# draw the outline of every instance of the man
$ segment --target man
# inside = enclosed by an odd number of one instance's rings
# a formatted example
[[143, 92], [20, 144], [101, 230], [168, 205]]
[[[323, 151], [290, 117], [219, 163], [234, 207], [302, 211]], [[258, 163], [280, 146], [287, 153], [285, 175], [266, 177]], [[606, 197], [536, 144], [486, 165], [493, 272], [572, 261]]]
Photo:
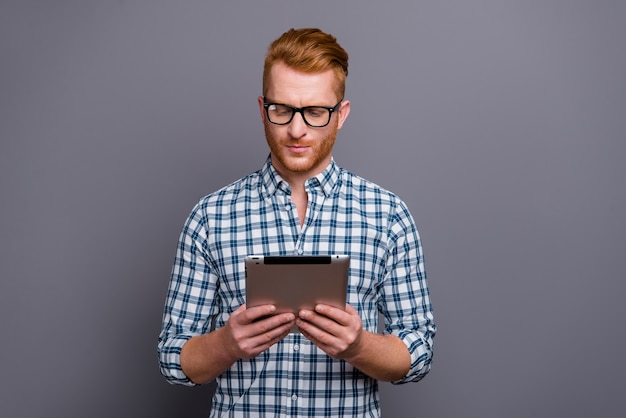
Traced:
[[[316, 29], [289, 30], [269, 46], [263, 73], [263, 95], [257, 99], [271, 155], [261, 169], [202, 199], [192, 211], [182, 231], [173, 268], [158, 347], [161, 372], [170, 382], [191, 385], [218, 380], [210, 416], [380, 417], [377, 380], [401, 383], [420, 380], [429, 372], [435, 331], [419, 236], [407, 207], [397, 196], [339, 167], [331, 156], [335, 138], [350, 113], [350, 101], [344, 100], [345, 82], [348, 71], [348, 56], [333, 36]], [[346, 310], [320, 304], [312, 310], [271, 315], [275, 306], [245, 307], [245, 255], [260, 255], [347, 254], [352, 258]], [[379, 311], [384, 319], [383, 333], [378, 333]], [[288, 332], [296, 324], [301, 333]]]

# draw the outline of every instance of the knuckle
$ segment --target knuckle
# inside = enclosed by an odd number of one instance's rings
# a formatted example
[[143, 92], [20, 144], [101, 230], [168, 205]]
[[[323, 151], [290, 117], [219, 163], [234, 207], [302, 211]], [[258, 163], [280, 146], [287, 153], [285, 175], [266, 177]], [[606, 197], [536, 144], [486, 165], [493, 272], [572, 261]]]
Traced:
[[321, 332], [317, 337], [317, 339], [321, 344], [328, 345], [329, 343], [329, 335], [323, 332]]

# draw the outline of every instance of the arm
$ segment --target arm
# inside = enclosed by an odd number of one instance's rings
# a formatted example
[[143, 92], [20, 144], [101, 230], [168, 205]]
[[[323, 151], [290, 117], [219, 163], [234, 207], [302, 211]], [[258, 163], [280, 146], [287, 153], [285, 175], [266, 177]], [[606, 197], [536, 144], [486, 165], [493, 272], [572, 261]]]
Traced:
[[385, 279], [382, 288], [380, 310], [384, 317], [384, 333], [395, 335], [403, 341], [411, 356], [411, 364], [409, 372], [402, 379], [392, 382], [396, 384], [419, 381], [429, 373], [433, 356], [433, 340], [436, 333], [436, 329], [425, 268], [423, 251], [420, 237], [413, 219], [405, 205], [401, 202], [394, 213], [388, 250]]
[[206, 251], [208, 235], [201, 206], [196, 206], [187, 220], [179, 239], [165, 305], [162, 329], [159, 336], [158, 351], [161, 373], [171, 383], [193, 385], [210, 381], [240, 359], [253, 357], [285, 336], [294, 322], [293, 314], [278, 315], [256, 322], [254, 320], [274, 311], [274, 307], [268, 305], [245, 310], [245, 305], [231, 313], [231, 305], [238, 306], [242, 301], [236, 296], [227, 300], [219, 292], [221, 281], [226, 279], [218, 275], [218, 270]]
[[225, 326], [207, 334], [196, 336], [187, 341], [182, 348], [180, 356], [181, 367], [186, 376], [195, 383], [205, 383], [211, 381], [239, 359], [254, 357], [282, 339], [288, 334], [294, 323], [295, 317], [293, 313], [285, 313], [254, 322], [258, 318], [272, 314], [275, 310], [274, 305], [264, 305], [248, 309], [243, 305], [233, 312]]
[[424, 266], [421, 244], [417, 230], [409, 213], [404, 204], [400, 204], [395, 212], [390, 214], [389, 240], [387, 244], [386, 268], [378, 296], [379, 310], [384, 316], [385, 323], [383, 335], [362, 330], [361, 320], [357, 312], [348, 305], [345, 311], [319, 304], [314, 311], [301, 311], [297, 323], [304, 335], [320, 348], [332, 357], [344, 359], [363, 372], [377, 379], [401, 383], [420, 380], [429, 372], [432, 359], [432, 342], [436, 331]]

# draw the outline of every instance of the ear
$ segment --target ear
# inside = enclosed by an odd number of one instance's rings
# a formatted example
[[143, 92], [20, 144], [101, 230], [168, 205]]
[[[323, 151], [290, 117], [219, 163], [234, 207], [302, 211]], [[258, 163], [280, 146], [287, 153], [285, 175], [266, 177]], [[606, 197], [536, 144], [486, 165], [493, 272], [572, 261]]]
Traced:
[[264, 102], [263, 96], [259, 96], [257, 100], [259, 105], [259, 109], [262, 120], [263, 121], [265, 121], [265, 117]]
[[338, 123], [337, 130], [341, 129], [350, 112], [350, 100], [345, 100], [347, 101], [343, 101], [338, 111]]

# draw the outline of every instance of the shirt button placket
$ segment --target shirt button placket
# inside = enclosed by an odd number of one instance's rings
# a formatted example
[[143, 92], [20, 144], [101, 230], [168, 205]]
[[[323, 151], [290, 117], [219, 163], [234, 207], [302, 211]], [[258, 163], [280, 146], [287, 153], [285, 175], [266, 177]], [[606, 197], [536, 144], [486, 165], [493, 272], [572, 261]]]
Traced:
[[[293, 375], [291, 376], [292, 380], [291, 388], [292, 392], [289, 398], [294, 409], [297, 405], [296, 402], [298, 401], [299, 397], [297, 392], [299, 387], [298, 383], [298, 379], [299, 375], [298, 367], [295, 367], [292, 369]], [[294, 366], [299, 363], [300, 352], [301, 346], [298, 342], [294, 342], [291, 347], [292, 353], [291, 359]], [[291, 410], [294, 412], [296, 410]]]

